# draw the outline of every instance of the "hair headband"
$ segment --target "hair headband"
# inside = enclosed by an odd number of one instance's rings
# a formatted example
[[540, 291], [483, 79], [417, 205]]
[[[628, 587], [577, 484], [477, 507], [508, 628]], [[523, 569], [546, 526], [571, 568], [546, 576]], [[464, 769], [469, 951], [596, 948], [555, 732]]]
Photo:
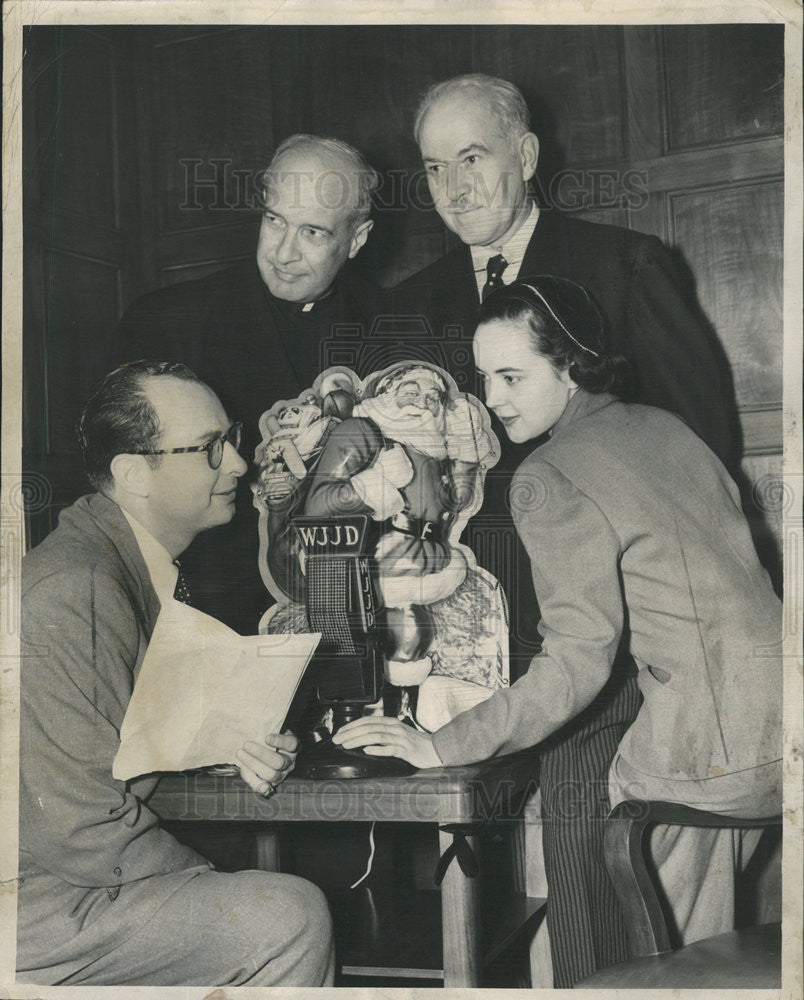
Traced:
[[[557, 314], [543, 293], [537, 287], [525, 282], [517, 282], [531, 291], [540, 301], [554, 320], [574, 344], [594, 357], [600, 357], [600, 353], [583, 344], [573, 335]], [[584, 289], [583, 291], [587, 298], [589, 298]]]

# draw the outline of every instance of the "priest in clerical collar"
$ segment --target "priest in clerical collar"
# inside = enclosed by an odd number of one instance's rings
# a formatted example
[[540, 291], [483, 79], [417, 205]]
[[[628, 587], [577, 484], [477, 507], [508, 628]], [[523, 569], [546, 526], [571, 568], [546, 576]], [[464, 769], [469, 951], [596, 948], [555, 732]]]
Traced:
[[[243, 423], [243, 454], [252, 455], [259, 440], [259, 416], [275, 399], [293, 399], [311, 387], [319, 372], [337, 362], [359, 368], [360, 345], [366, 345], [376, 317], [384, 313], [380, 290], [352, 266], [371, 231], [372, 195], [378, 185], [378, 175], [357, 150], [339, 139], [297, 134], [281, 143], [260, 180], [259, 202], [260, 218], [256, 252], [220, 271], [150, 293], [132, 304], [121, 321], [115, 361], [119, 363], [149, 356], [171, 356], [183, 361], [217, 387], [225, 407]], [[183, 557], [183, 567], [199, 607], [241, 632], [253, 633], [269, 599], [258, 573], [256, 519], [247, 482], [238, 489], [238, 515], [230, 525], [198, 540]]]

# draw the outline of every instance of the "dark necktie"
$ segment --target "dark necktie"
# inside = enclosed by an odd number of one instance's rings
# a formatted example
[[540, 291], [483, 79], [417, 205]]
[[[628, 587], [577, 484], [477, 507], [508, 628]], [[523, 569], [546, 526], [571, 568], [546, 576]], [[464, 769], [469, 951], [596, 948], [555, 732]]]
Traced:
[[490, 292], [502, 285], [502, 273], [509, 264], [501, 253], [489, 258], [486, 266], [487, 274], [487, 279], [481, 291], [481, 300], [484, 301]]
[[193, 606], [193, 602], [190, 596], [189, 590], [179, 562], [175, 559], [174, 563], [178, 569], [178, 573], [173, 596], [175, 600]]

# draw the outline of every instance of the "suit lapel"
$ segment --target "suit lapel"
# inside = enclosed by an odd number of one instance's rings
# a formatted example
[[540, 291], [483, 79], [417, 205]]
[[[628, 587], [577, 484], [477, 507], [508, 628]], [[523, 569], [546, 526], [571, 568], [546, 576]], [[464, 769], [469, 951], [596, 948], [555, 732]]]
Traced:
[[128, 523], [119, 506], [101, 494], [96, 494], [89, 498], [89, 504], [92, 515], [101, 530], [105, 533], [119, 553], [124, 567], [131, 577], [135, 586], [135, 611], [142, 619], [146, 632], [150, 637], [161, 607], [139, 547]]
[[566, 223], [563, 217], [556, 211], [542, 209], [535, 229], [528, 246], [520, 268], [518, 277], [523, 278], [549, 274], [567, 277], [569, 267], [568, 234]]
[[474, 265], [470, 249], [467, 245], [463, 244], [455, 250], [459, 263], [457, 270], [459, 276], [455, 286], [455, 296], [471, 310], [474, 319], [479, 308], [480, 302], [474, 270]]

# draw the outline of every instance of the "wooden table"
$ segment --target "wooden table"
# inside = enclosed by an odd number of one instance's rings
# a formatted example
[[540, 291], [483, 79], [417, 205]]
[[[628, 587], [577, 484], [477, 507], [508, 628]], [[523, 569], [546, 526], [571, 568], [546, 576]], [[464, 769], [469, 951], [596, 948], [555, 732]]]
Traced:
[[[534, 914], [543, 910], [546, 899], [526, 895], [527, 846], [522, 817], [523, 802], [536, 786], [537, 763], [532, 750], [479, 764], [461, 767], [422, 770], [408, 777], [337, 780], [310, 780], [290, 776], [270, 799], [258, 796], [238, 777], [197, 772], [164, 776], [148, 803], [163, 820], [196, 822], [255, 822], [258, 864], [269, 871], [276, 869], [275, 823], [334, 822], [424, 823], [437, 825], [440, 856], [459, 850], [448, 866], [441, 885], [441, 913], [443, 977], [445, 987], [480, 986], [483, 964], [493, 958]], [[480, 876], [470, 877], [461, 869], [460, 856], [467, 860], [466, 847], [479, 860], [478, 831], [489, 822], [508, 822], [516, 842], [512, 900], [495, 918], [492, 933], [482, 934]], [[365, 974], [404, 975], [404, 969], [349, 969]]]

